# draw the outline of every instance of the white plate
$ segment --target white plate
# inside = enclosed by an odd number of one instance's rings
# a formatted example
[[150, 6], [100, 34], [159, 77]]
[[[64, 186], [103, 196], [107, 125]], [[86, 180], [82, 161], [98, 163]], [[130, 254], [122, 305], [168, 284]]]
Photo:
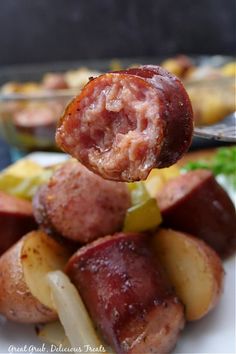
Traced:
[[[223, 263], [226, 274], [225, 279], [224, 293], [218, 306], [204, 318], [194, 323], [188, 324], [183, 331], [180, 337], [176, 347], [173, 353], [176, 354], [187, 354], [185, 353], [199, 354], [203, 353], [206, 354], [236, 354], [236, 328], [235, 324], [236, 296], [235, 288], [236, 280], [236, 257], [232, 257]], [[56, 352], [54, 348], [51, 352], [50, 347], [44, 347], [42, 342], [38, 340], [36, 334], [34, 326], [30, 326], [12, 323], [0, 316], [0, 353], [11, 353], [21, 352], [25, 353]], [[42, 161], [44, 165], [65, 161], [66, 155], [61, 154], [35, 153], [28, 156], [32, 159], [38, 162]]]

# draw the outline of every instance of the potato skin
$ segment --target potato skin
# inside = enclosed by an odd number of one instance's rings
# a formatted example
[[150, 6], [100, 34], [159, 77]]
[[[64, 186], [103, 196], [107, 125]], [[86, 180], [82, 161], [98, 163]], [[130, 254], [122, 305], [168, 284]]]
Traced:
[[[221, 262], [219, 257], [217, 253], [203, 241], [201, 240], [196, 239], [195, 237], [191, 237], [192, 241], [201, 251], [201, 252], [205, 254], [206, 261], [211, 267], [215, 281], [215, 297], [213, 298], [211, 303], [207, 311], [204, 315], [216, 306], [218, 302], [223, 291], [223, 287], [224, 277], [225, 273]], [[190, 237], [188, 234], [187, 237]]]
[[55, 320], [57, 317], [56, 313], [46, 307], [42, 304], [34, 297], [32, 295], [24, 280], [23, 269], [21, 263], [21, 252], [26, 236], [25, 236], [0, 257], [0, 263], [0, 314], [4, 315], [6, 318], [15, 322], [26, 323], [46, 323]]
[[[153, 237], [152, 244], [153, 248], [170, 281], [174, 287], [177, 295], [186, 307], [186, 319], [189, 321], [197, 320], [203, 317], [212, 309], [217, 305], [223, 290], [224, 275], [224, 271], [221, 260], [217, 253], [203, 241], [191, 235], [170, 229], [160, 229]], [[198, 298], [193, 299], [190, 295], [194, 290], [196, 282], [198, 282]], [[201, 287], [204, 292], [201, 292]], [[206, 286], [208, 290], [206, 293]]]

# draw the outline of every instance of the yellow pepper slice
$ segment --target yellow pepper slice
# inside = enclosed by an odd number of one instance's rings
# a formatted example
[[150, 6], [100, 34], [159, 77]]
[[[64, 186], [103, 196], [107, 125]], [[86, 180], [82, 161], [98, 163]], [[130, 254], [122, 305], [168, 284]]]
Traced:
[[135, 205], [128, 209], [126, 215], [124, 224], [123, 231], [127, 232], [130, 231], [136, 232], [140, 232], [156, 228], [161, 222], [162, 220], [159, 208], [158, 207], [156, 200], [154, 198], [150, 198], [140, 204]]
[[144, 202], [150, 198], [150, 196], [145, 186], [144, 182], [132, 182], [134, 183], [129, 183], [127, 184], [130, 192], [131, 194], [131, 198], [132, 206], [139, 204]]

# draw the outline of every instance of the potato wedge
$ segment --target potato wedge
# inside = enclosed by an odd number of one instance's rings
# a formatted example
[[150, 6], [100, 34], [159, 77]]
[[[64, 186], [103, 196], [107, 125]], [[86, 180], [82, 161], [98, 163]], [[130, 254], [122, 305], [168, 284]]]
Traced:
[[176, 163], [175, 164], [167, 168], [159, 169], [154, 168], [150, 173], [147, 179], [143, 182], [148, 192], [151, 197], [155, 198], [157, 194], [170, 179], [172, 179], [176, 177], [180, 174], [180, 170]]
[[51, 309], [55, 309], [51, 300], [51, 291], [45, 278], [46, 274], [51, 271], [63, 269], [69, 257], [69, 255], [64, 247], [57, 242], [42, 231], [39, 231], [28, 234], [23, 245], [21, 255], [22, 265], [25, 281], [33, 296], [37, 298], [43, 305]]
[[67, 259], [67, 251], [54, 240], [41, 231], [32, 231], [19, 240], [16, 244], [1, 256], [0, 261], [0, 313], [7, 318], [16, 322], [29, 323], [43, 323], [52, 321], [56, 319], [57, 315], [51, 302], [50, 291], [46, 281], [46, 272], [63, 268]]
[[153, 247], [157, 255], [160, 262], [164, 268], [168, 276], [170, 281], [174, 287], [177, 295], [186, 307], [186, 320], [191, 321], [199, 319], [208, 313], [217, 303], [220, 297], [222, 291], [223, 285], [224, 272], [220, 258], [213, 250], [202, 241], [192, 236], [169, 229], [160, 229], [155, 235], [153, 239]]

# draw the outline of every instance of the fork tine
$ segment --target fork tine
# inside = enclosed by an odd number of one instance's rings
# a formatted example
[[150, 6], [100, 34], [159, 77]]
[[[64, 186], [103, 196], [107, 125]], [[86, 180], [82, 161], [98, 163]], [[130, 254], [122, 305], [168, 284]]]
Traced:
[[232, 142], [236, 142], [236, 111], [228, 116], [222, 121], [219, 123], [214, 124], [209, 126], [195, 127], [194, 130], [194, 135], [200, 137], [210, 139], [225, 141]]

